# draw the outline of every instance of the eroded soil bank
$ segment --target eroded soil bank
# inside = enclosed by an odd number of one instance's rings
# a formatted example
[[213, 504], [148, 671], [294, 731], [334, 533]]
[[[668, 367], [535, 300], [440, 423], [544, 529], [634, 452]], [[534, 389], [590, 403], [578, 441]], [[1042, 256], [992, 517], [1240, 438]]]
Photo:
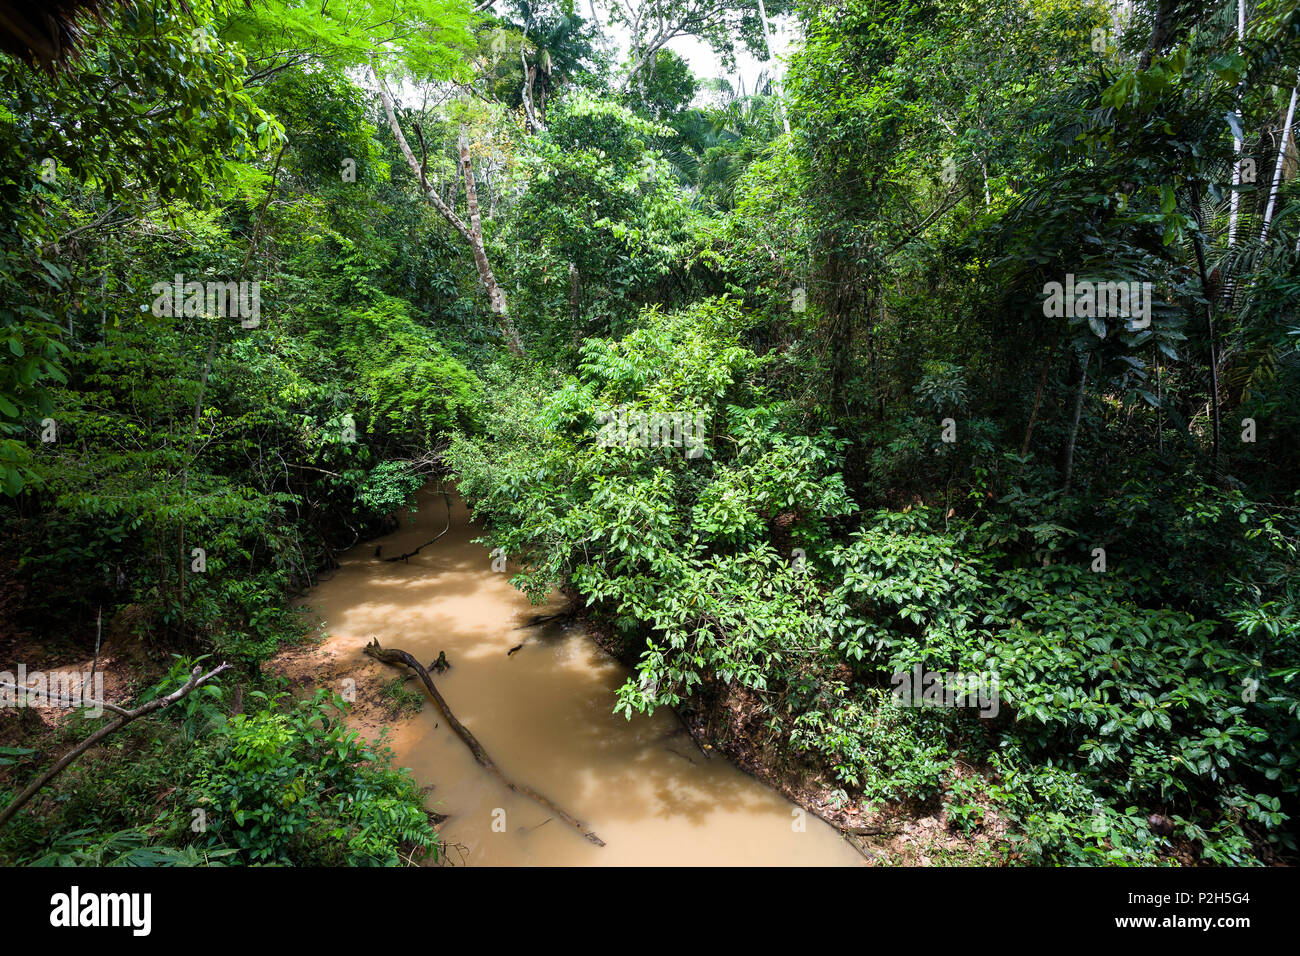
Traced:
[[[628, 721], [612, 712], [615, 689], [627, 679], [628, 670], [594, 643], [579, 626], [519, 627], [540, 612], [507, 583], [513, 568], [494, 572], [488, 550], [471, 542], [478, 534], [461, 499], [453, 496], [451, 530], [405, 562], [382, 559], [413, 550], [443, 529], [447, 517], [442, 495], [430, 489], [421, 494], [414, 522], [404, 515], [399, 531], [346, 553], [338, 570], [304, 599], [319, 615], [327, 637], [322, 645], [282, 654], [273, 665], [301, 686], [320, 685], [344, 692], [356, 683], [355, 723], [365, 735], [376, 738], [386, 727], [399, 764], [410, 767], [421, 785], [432, 785], [430, 808], [448, 817], [439, 827], [452, 862], [479, 865], [857, 865], [863, 859], [836, 831], [717, 756], [706, 756], [670, 711]], [[395, 716], [384, 690], [402, 673], [363, 656], [363, 647], [373, 636], [430, 664], [444, 651], [452, 668], [433, 677], [457, 717], [471, 730], [506, 775], [537, 790], [599, 834], [607, 846], [596, 847], [536, 804], [509, 791], [479, 766], [430, 700], [415, 716]], [[424, 697], [417, 677], [403, 686]]]

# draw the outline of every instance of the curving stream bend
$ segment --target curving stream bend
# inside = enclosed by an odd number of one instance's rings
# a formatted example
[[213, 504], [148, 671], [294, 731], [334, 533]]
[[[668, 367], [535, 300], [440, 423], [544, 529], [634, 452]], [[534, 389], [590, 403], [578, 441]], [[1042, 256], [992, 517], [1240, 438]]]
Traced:
[[[451, 530], [406, 562], [387, 562], [374, 557], [377, 544], [385, 557], [411, 551], [443, 529], [447, 517], [442, 495], [429, 487], [421, 492], [414, 522], [405, 514], [398, 532], [348, 551], [337, 573], [314, 589], [304, 601], [318, 610], [327, 635], [325, 650], [357, 665], [381, 666], [362, 656], [362, 647], [376, 635], [384, 646], [405, 649], [427, 665], [444, 650], [453, 667], [434, 679], [457, 717], [473, 732], [507, 776], [540, 792], [599, 834], [607, 846], [598, 848], [537, 805], [514, 794], [481, 769], [427, 696], [421, 713], [393, 725], [390, 743], [401, 765], [410, 767], [420, 784], [434, 784], [429, 806], [450, 816], [439, 828], [453, 862], [485, 865], [857, 865], [862, 859], [835, 831], [717, 756], [706, 760], [670, 711], [627, 719], [612, 712], [615, 691], [629, 673], [576, 626], [565, 630], [554, 624], [516, 630], [523, 621], [548, 609], [534, 606], [508, 583], [510, 573], [493, 572], [489, 550], [471, 541], [482, 532], [470, 522], [465, 503], [454, 495]], [[385, 681], [407, 671], [386, 667]], [[424, 696], [418, 677], [405, 685]]]

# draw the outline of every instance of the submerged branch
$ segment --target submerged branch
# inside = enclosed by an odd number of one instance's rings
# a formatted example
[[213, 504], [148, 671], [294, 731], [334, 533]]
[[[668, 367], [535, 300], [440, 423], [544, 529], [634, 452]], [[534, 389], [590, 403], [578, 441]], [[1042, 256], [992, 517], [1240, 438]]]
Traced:
[[444, 491], [444, 497], [447, 507], [447, 523], [445, 528], [433, 538], [427, 541], [412, 551], [396, 556], [382, 559], [387, 562], [394, 562], [399, 560], [406, 561], [409, 557], [417, 555], [422, 549], [437, 541], [449, 531], [451, 523], [451, 514], [452, 508], [450, 495]]
[[415, 671], [421, 678], [431, 696], [454, 731], [469, 748], [476, 761], [509, 789], [533, 800], [562, 819], [596, 846], [605, 846], [604, 841], [582, 823], [534, 790], [507, 778], [491, 759], [481, 744], [473, 735], [455, 716], [433, 682], [427, 670], [410, 654], [400, 649], [383, 649], [375, 638], [365, 649], [366, 654], [384, 663], [405, 665]]

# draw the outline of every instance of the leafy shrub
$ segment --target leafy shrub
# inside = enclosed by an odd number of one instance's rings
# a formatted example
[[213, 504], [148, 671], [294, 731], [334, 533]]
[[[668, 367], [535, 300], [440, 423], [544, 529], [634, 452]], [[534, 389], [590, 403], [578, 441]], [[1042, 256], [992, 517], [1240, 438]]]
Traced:
[[284, 711], [269, 709], [234, 717], [216, 743], [212, 768], [200, 771], [191, 789], [195, 805], [209, 810], [207, 846], [237, 848], [246, 862], [334, 865], [398, 865], [405, 847], [420, 853], [437, 846], [437, 840], [408, 771], [390, 769], [387, 756], [364, 742], [341, 721], [342, 704], [320, 690], [314, 698]]

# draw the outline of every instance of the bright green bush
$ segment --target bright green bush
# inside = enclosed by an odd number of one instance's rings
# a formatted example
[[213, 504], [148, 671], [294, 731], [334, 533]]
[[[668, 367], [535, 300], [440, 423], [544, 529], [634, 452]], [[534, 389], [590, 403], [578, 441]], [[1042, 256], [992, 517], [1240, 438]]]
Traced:
[[342, 720], [343, 707], [322, 690], [314, 698], [282, 711], [274, 707], [234, 717], [212, 745], [212, 768], [200, 771], [191, 788], [193, 803], [208, 812], [207, 846], [237, 848], [245, 862], [308, 865], [397, 865], [404, 862], [403, 852], [436, 850], [437, 840], [408, 771], [389, 768], [387, 755], [362, 741]]

